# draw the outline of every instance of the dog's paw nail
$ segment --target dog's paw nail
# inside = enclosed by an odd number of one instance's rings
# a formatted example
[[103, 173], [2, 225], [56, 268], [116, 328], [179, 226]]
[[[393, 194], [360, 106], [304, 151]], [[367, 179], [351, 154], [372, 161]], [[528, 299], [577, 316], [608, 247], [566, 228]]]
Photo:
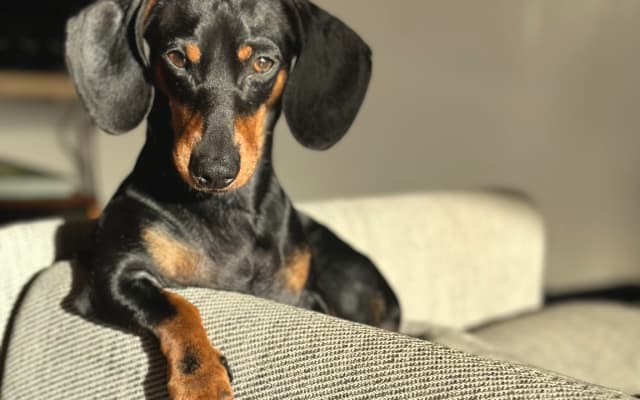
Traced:
[[228, 362], [227, 358], [223, 355], [221, 355], [220, 358], [220, 363], [222, 364], [226, 371], [230, 382], [233, 383], [233, 374], [229, 365]]

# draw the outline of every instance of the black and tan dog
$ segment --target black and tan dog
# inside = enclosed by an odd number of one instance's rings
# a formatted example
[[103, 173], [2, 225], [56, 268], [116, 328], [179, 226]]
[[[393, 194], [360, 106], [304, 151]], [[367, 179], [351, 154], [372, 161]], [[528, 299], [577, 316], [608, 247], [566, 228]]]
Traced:
[[148, 118], [147, 139], [134, 169], [109, 203], [99, 221], [90, 253], [81, 263], [87, 267], [89, 279], [76, 304], [86, 314], [121, 327], [146, 329], [155, 335], [168, 362], [170, 395], [174, 399], [221, 399], [233, 397], [225, 359], [210, 343], [196, 307], [165, 288], [195, 286], [242, 292], [333, 314], [347, 319], [392, 329], [399, 325], [399, 307], [395, 296], [373, 264], [321, 225], [296, 211], [276, 179], [271, 163], [272, 131], [282, 109], [295, 136], [306, 147], [324, 150], [338, 141], [351, 125], [364, 99], [371, 73], [370, 50], [359, 36], [337, 19], [306, 0], [99, 0], [68, 21], [67, 64], [80, 96], [98, 126], [114, 135], [129, 131]]

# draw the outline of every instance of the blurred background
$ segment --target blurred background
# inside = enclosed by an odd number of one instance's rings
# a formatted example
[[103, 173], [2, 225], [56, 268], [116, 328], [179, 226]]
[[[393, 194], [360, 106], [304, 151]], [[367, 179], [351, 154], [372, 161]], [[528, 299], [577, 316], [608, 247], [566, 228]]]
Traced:
[[[448, 189], [503, 188], [523, 192], [531, 198], [544, 215], [548, 231], [548, 285], [552, 292], [608, 284], [640, 283], [640, 23], [640, 2], [636, 0], [348, 0], [315, 0], [318, 4], [340, 17], [361, 34], [374, 50], [374, 76], [365, 105], [350, 133], [337, 146], [326, 152], [312, 152], [296, 144], [283, 121], [276, 132], [275, 165], [284, 187], [297, 201], [362, 195]], [[144, 138], [144, 127], [120, 137], [93, 132], [62, 71], [61, 47], [64, 18], [84, 2], [49, 2], [0, 15], [0, 221], [58, 213], [95, 215], [131, 169]]]

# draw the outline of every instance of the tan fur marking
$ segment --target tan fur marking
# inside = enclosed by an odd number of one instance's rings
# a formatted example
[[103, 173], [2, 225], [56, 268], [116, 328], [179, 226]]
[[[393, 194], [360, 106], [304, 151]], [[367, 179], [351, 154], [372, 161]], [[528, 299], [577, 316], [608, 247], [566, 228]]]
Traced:
[[197, 64], [200, 62], [202, 54], [200, 49], [197, 44], [193, 43], [188, 43], [185, 47], [185, 53], [188, 60], [193, 64]]
[[264, 134], [267, 112], [267, 108], [263, 104], [255, 114], [247, 117], [237, 117], [234, 123], [235, 129], [235, 141], [240, 151], [240, 167], [238, 175], [235, 181], [225, 190], [235, 190], [245, 185], [252, 177], [263, 150], [264, 140]]
[[198, 267], [201, 257], [198, 253], [187, 245], [173, 238], [168, 234], [157, 228], [148, 227], [142, 230], [142, 238], [147, 250], [157, 266], [164, 275], [180, 282], [186, 282], [193, 281], [198, 271]]
[[158, 0], [149, 0], [146, 5], [144, 10], [142, 19], [143, 25], [144, 26], [146, 25], [155, 5], [156, 5], [157, 1]]
[[270, 96], [265, 104], [270, 108], [276, 103], [282, 94], [287, 80], [288, 75], [285, 69], [281, 69], [276, 78], [276, 82], [275, 82]]
[[[154, 332], [160, 343], [161, 350], [168, 362], [168, 390], [171, 399], [192, 400], [205, 398], [219, 400], [231, 400], [233, 395], [227, 372], [220, 360], [221, 354], [210, 343], [199, 312], [196, 307], [180, 296], [174, 293], [166, 291], [165, 293], [170, 303], [176, 308], [176, 315], [172, 318], [159, 324], [154, 328]], [[187, 375], [181, 371], [180, 365], [188, 351], [195, 354], [200, 364], [193, 374]]]
[[264, 144], [264, 135], [266, 126], [266, 118], [271, 107], [273, 107], [282, 94], [284, 89], [287, 77], [287, 71], [281, 70], [278, 74], [270, 95], [266, 102], [261, 106], [255, 114], [247, 117], [237, 117], [234, 122], [235, 130], [235, 141], [240, 150], [240, 169], [236, 179], [226, 190], [234, 190], [242, 187], [250, 180], [261, 157]]
[[203, 136], [204, 124], [204, 120], [202, 116], [170, 98], [169, 103], [171, 111], [171, 118], [174, 137], [173, 159], [177, 170], [184, 181], [192, 186], [196, 185], [189, 171], [189, 165], [192, 153], [196, 144], [200, 142]]
[[253, 54], [254, 50], [251, 46], [247, 45], [243, 45], [238, 49], [237, 54], [238, 60], [242, 63], [246, 62]]
[[308, 279], [309, 275], [311, 258], [311, 252], [306, 248], [296, 252], [287, 260], [287, 263], [284, 269], [285, 284], [288, 289], [297, 294], [301, 293]]
[[172, 155], [176, 169], [183, 180], [188, 184], [192, 186], [196, 185], [189, 171], [189, 166], [191, 155], [196, 144], [202, 139], [204, 127], [204, 120], [202, 116], [185, 106], [174, 100], [168, 93], [162, 67], [158, 63], [154, 68], [154, 74], [155, 82], [159, 90], [167, 95], [169, 99], [169, 105], [171, 112], [171, 121], [174, 137], [174, 145]]
[[384, 298], [382, 294], [377, 291], [370, 300], [370, 306], [373, 326], [381, 326], [385, 310], [385, 303]]

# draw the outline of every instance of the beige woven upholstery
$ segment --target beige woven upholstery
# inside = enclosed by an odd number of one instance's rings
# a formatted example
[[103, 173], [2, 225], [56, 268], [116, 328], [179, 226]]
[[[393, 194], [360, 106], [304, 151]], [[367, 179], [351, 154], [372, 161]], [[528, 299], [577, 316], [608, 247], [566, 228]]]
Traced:
[[[0, 230], [0, 270], [2, 277], [0, 281], [0, 335], [4, 333], [5, 325], [18, 294], [27, 281], [38, 271], [54, 263], [56, 251], [55, 232], [63, 221], [57, 220], [48, 220], [37, 223], [12, 226]], [[34, 238], [43, 238], [44, 240], [34, 243]]]
[[[322, 399], [543, 399], [627, 399], [626, 395], [526, 367], [478, 358], [418, 340], [241, 295], [202, 290], [185, 290], [184, 294], [202, 310], [209, 335], [226, 354], [234, 371], [236, 397], [243, 400]], [[57, 399], [71, 400], [102, 399], [164, 399], [164, 366], [152, 339], [137, 337], [91, 323], [66, 311], [62, 301], [69, 292], [71, 272], [68, 264], [61, 264], [43, 273], [33, 284], [18, 315], [9, 350], [2, 399]]]
[[[399, 296], [403, 311], [403, 326], [406, 331], [413, 324], [430, 323], [452, 327], [463, 328], [538, 308], [541, 304], [545, 237], [541, 218], [525, 199], [502, 193], [479, 191], [433, 192], [301, 204], [301, 208], [328, 225], [346, 240], [374, 260]], [[0, 271], [3, 278], [0, 282], [0, 326], [4, 326], [14, 302], [23, 285], [39, 270], [66, 256], [86, 238], [88, 223], [64, 225], [60, 219], [0, 228]]]
[[398, 294], [403, 313], [403, 329], [408, 330], [412, 324], [430, 323], [461, 329], [538, 308], [542, 302], [545, 247], [545, 236], [543, 224], [539, 214], [525, 198], [513, 194], [487, 191], [449, 191], [329, 201], [303, 204], [300, 208], [325, 223], [351, 244], [371, 257]]
[[39, 271], [51, 265], [55, 260], [68, 258], [86, 237], [93, 224], [89, 221], [82, 221], [74, 223], [66, 223], [61, 219], [49, 219], [41, 221], [10, 226], [0, 228], [0, 337], [4, 336], [4, 330], [11, 311], [19, 294], [27, 282]]
[[[568, 309], [570, 319], [555, 308], [496, 323], [469, 335], [455, 329], [521, 314], [540, 307], [545, 239], [542, 221], [526, 200], [511, 195], [487, 192], [442, 192], [305, 204], [300, 207], [328, 225], [357, 248], [372, 257], [398, 293], [404, 312], [404, 332], [422, 333], [456, 348], [497, 359], [522, 361], [623, 390], [634, 391], [640, 384], [633, 376], [638, 369], [634, 333], [637, 309], [604, 308]], [[392, 334], [241, 295], [204, 290], [188, 290], [184, 293], [202, 309], [211, 338], [228, 356], [234, 370], [237, 399], [607, 399], [628, 397], [622, 394], [508, 362], [492, 361], [453, 351], [419, 340]], [[64, 263], [46, 271], [33, 284], [16, 314], [3, 375], [2, 399], [165, 399], [165, 367], [152, 338], [141, 338], [83, 320], [69, 312], [62, 303], [70, 288], [69, 266]], [[68, 255], [86, 239], [88, 224], [62, 225], [61, 221], [47, 221], [0, 229], [0, 322], [3, 327], [22, 286], [40, 269]], [[602, 347], [595, 369], [582, 349], [562, 344], [579, 336], [585, 353]], [[618, 359], [610, 356], [615, 345], [627, 349]]]
[[508, 359], [514, 360], [568, 374], [586, 381], [620, 389], [632, 393], [640, 393], [640, 308], [611, 302], [581, 301], [550, 306], [541, 311], [493, 324], [472, 333], [476, 338], [509, 355]]

